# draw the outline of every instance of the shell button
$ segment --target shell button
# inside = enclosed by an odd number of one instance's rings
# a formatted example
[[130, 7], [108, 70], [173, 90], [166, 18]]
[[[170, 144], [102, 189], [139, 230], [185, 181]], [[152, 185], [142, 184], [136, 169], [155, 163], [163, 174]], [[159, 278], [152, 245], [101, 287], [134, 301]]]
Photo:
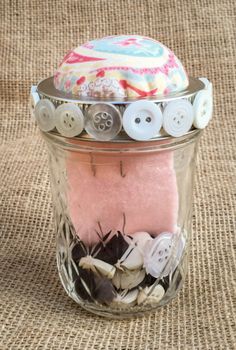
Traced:
[[193, 123], [196, 128], [201, 129], [205, 128], [208, 124], [211, 118], [212, 118], [213, 106], [213, 101], [211, 89], [210, 88], [208, 89], [199, 91], [196, 96], [193, 102], [194, 114], [194, 121]]
[[146, 272], [156, 278], [161, 277], [165, 277], [170, 273], [174, 271], [180, 261], [183, 254], [184, 249], [185, 241], [184, 237], [179, 235], [167, 232], [163, 232], [154, 239], [152, 241], [148, 241], [145, 247], [144, 258], [144, 265]]
[[64, 136], [67, 137], [74, 137], [80, 134], [82, 131], [84, 127], [84, 117], [82, 112], [80, 108], [76, 105], [72, 103], [66, 103], [61, 105], [56, 109], [55, 116], [56, 127], [59, 133]]
[[162, 126], [162, 122], [163, 118], [161, 108], [153, 102], [140, 100], [132, 103], [128, 106], [124, 112], [123, 117], [123, 127], [126, 132], [132, 139], [142, 141], [150, 139], [158, 134]]
[[192, 126], [193, 122], [194, 113], [193, 112], [193, 107], [191, 104], [188, 100], [185, 100], [181, 99], [183, 100], [178, 100], [169, 102], [164, 109], [163, 116], [163, 127], [166, 132], [170, 135], [174, 137], [178, 137], [182, 136], [190, 130]]
[[30, 113], [33, 120], [37, 119], [35, 117], [35, 110], [36, 104], [40, 101], [40, 97], [38, 93], [37, 92], [37, 87], [32, 85], [29, 99], [29, 103]]
[[42, 131], [47, 132], [53, 130], [55, 127], [55, 108], [53, 104], [50, 100], [46, 99], [42, 99], [36, 104], [35, 109], [35, 116], [37, 123], [39, 127]]
[[108, 141], [114, 138], [120, 131], [122, 127], [122, 120], [121, 115], [118, 109], [114, 106], [110, 104], [106, 103], [96, 103], [98, 104], [91, 105], [88, 109], [86, 113], [85, 129], [89, 135], [100, 141]]

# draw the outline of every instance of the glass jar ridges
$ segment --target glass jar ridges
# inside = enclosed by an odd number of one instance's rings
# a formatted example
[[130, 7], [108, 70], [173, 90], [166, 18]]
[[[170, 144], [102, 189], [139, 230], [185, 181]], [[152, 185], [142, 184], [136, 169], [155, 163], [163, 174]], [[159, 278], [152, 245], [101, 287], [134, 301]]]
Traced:
[[[110, 231], [104, 235], [98, 231], [99, 238], [100, 242], [92, 246], [86, 246], [80, 239], [68, 217], [61, 215], [58, 227], [57, 253], [58, 265], [61, 280], [68, 294], [75, 300], [87, 308], [94, 307], [91, 305], [96, 305], [101, 310], [122, 310], [138, 312], [147, 309], [151, 306], [156, 307], [173, 298], [182, 282], [184, 275], [184, 271], [181, 267], [184, 260], [184, 254], [179, 258], [176, 266], [167, 273], [162, 271], [158, 277], [154, 277], [145, 270], [141, 253], [139, 241], [141, 236], [137, 239], [119, 231], [115, 232]], [[154, 240], [148, 233], [144, 233], [146, 242]], [[172, 260], [175, 255], [172, 250], [170, 256]]]

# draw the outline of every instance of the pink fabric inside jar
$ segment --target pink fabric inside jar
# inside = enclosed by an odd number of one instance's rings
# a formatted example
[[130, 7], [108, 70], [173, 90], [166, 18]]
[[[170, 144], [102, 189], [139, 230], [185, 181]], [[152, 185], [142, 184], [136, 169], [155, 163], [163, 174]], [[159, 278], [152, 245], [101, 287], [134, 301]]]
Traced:
[[[173, 151], [149, 152], [116, 153], [108, 152], [96, 152], [96, 147], [94, 143], [95, 152], [69, 152], [66, 161], [67, 175], [69, 187], [68, 192], [69, 214], [78, 235], [86, 244], [92, 245], [99, 241], [99, 235], [104, 235], [110, 231], [120, 231], [130, 235], [139, 231], [145, 231], [155, 236], [165, 231], [176, 232], [178, 212], [178, 195], [173, 155]], [[112, 144], [106, 144], [98, 143], [99, 147], [112, 148]], [[128, 145], [121, 145], [120, 149], [125, 148]]]

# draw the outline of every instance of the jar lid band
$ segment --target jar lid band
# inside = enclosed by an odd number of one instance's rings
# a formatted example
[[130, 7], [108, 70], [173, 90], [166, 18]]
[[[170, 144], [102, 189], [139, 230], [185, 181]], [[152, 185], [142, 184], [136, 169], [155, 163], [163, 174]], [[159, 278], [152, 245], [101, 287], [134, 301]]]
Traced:
[[206, 127], [212, 116], [213, 103], [212, 98], [212, 84], [205, 78], [190, 78], [189, 86], [183, 92], [161, 97], [151, 97], [131, 99], [109, 99], [81, 98], [59, 91], [54, 86], [52, 77], [43, 80], [36, 86], [32, 86], [30, 95], [31, 113], [41, 130], [45, 132], [56, 132], [65, 137], [73, 137], [82, 138], [93, 139], [97, 141], [108, 141], [117, 140], [132, 139], [138, 141], [156, 140], [166, 136], [177, 137], [183, 136], [195, 128], [202, 129]]
[[152, 96], [133, 98], [112, 98], [80, 97], [76, 96], [69, 93], [66, 93], [55, 88], [53, 80], [53, 76], [40, 81], [37, 86], [37, 90], [40, 95], [48, 98], [52, 100], [64, 102], [71, 102], [79, 104], [93, 104], [98, 102], [102, 102], [114, 104], [128, 104], [138, 100], [149, 100], [153, 102], [166, 102], [177, 99], [182, 98], [187, 98], [192, 96], [196, 94], [200, 90], [204, 89], [204, 82], [197, 78], [189, 77], [189, 83], [188, 87], [180, 92], [170, 94], [163, 96]]

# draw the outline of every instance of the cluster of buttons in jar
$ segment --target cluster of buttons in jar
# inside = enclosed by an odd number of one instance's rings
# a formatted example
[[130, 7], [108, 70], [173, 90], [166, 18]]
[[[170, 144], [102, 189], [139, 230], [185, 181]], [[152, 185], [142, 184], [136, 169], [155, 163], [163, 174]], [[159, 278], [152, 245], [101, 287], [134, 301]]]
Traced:
[[117, 105], [109, 103], [98, 102], [90, 105], [82, 110], [78, 104], [69, 102], [65, 102], [56, 107], [52, 101], [46, 98], [40, 98], [35, 87], [31, 90], [30, 102], [32, 114], [35, 118], [40, 129], [46, 133], [55, 129], [64, 137], [75, 137], [81, 134], [84, 129], [93, 138], [100, 141], [108, 141], [114, 139], [120, 132], [123, 129], [130, 138], [135, 140], [142, 141], [149, 140], [160, 135], [165, 134], [175, 137], [180, 137], [187, 133], [193, 127], [200, 129], [205, 128], [209, 122], [212, 116], [213, 105], [212, 90], [212, 85], [207, 79], [202, 78], [205, 88], [198, 92], [192, 99], [182, 98], [176, 99], [169, 102], [154, 102], [150, 100], [140, 100], [132, 102], [126, 105], [124, 110]]

